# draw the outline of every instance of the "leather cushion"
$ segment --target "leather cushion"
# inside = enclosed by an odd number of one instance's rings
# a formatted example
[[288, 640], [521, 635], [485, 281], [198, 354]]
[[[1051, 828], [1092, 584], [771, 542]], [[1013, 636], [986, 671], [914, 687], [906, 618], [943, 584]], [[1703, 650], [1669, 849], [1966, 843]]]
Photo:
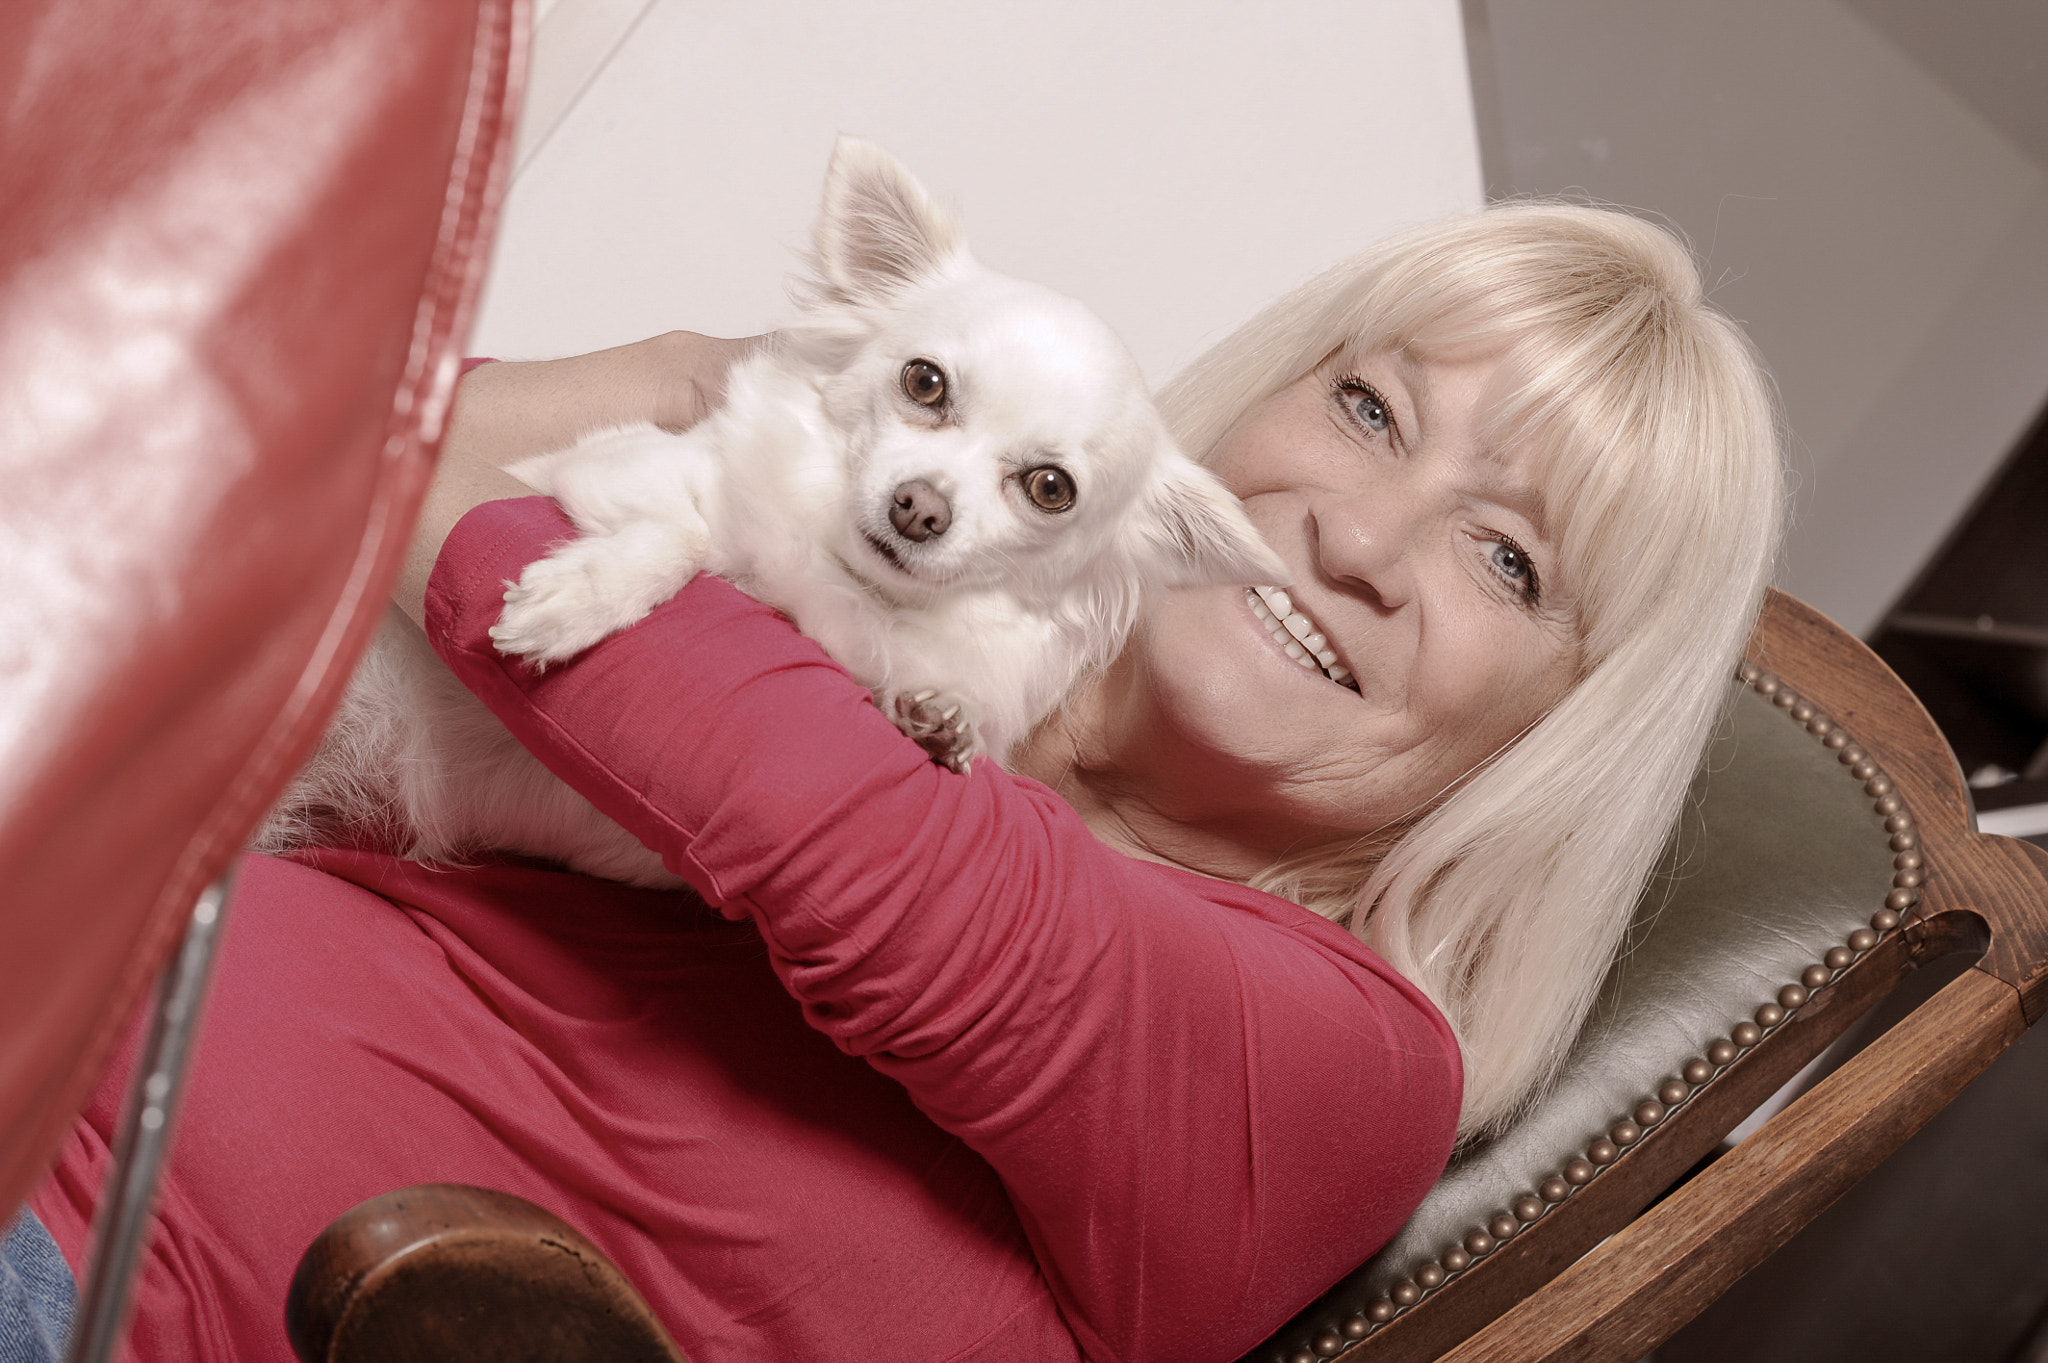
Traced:
[[1555, 1088], [1503, 1137], [1461, 1153], [1401, 1233], [1339, 1289], [1345, 1299], [1363, 1306], [1560, 1168], [1680, 1068], [1867, 920], [1891, 889], [1892, 856], [1882, 818], [1833, 754], [1766, 698], [1735, 686], [1668, 861], [1638, 907], [1625, 953], [1609, 973], [1598, 1003]]

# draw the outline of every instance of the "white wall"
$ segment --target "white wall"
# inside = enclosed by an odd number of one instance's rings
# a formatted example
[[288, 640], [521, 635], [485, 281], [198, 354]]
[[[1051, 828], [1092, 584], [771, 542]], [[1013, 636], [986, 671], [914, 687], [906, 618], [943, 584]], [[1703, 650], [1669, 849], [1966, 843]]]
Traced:
[[[1271, 0], [1267, 3], [1062, 0], [960, 7], [894, 0], [748, 0], [605, 0], [554, 0], [541, 13], [533, 103], [568, 112], [528, 160], [509, 197], [473, 351], [513, 358], [572, 353], [679, 327], [723, 335], [764, 331], [787, 313], [782, 286], [805, 239], [833, 137], [842, 130], [875, 138], [964, 214], [975, 252], [993, 266], [1058, 287], [1090, 304], [1124, 335], [1155, 383], [1279, 292], [1390, 229], [1480, 203], [1480, 173], [1457, 0]], [[577, 99], [579, 61], [591, 66], [612, 53]]]

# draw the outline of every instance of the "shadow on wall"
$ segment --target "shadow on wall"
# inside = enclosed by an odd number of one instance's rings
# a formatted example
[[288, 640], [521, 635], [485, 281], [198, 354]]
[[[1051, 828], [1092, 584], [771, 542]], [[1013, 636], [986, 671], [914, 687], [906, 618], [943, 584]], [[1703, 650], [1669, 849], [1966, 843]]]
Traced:
[[1799, 494], [1781, 584], [1861, 634], [1875, 626], [2023, 434], [2048, 392], [2048, 99], [2048, 7], [2035, 0], [1996, 0], [1936, 9], [1899, 0], [1732, 0], [1716, 6], [1642, 6], [1608, 0], [1463, 0], [1489, 195], [1573, 193], [1647, 210], [1681, 229], [1704, 258], [1715, 301], [1743, 323], [1780, 379]]

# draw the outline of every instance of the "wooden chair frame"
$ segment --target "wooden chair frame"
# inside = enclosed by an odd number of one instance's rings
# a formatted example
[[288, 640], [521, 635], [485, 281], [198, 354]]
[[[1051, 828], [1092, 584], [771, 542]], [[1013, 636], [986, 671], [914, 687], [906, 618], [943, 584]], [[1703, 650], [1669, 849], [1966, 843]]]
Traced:
[[[1773, 591], [1751, 641], [1742, 675], [1842, 757], [1883, 812], [1901, 865], [1891, 897], [1873, 916], [1873, 942], [1845, 963], [1817, 962], [1781, 996], [1797, 1003], [1761, 1038], [1666, 1114], [1648, 1099], [1655, 1118], [1623, 1157], [1555, 1204], [1515, 1209], [1531, 1223], [1437, 1292], [1404, 1282], [1412, 1303], [1376, 1302], [1386, 1321], [1349, 1322], [1355, 1342], [1331, 1331], [1276, 1358], [1344, 1358], [1359, 1363], [1495, 1363], [1533, 1359], [1626, 1363], [1649, 1353], [1869, 1172], [1977, 1076], [2048, 1008], [2048, 853], [2026, 843], [1978, 834], [1966, 785], [1941, 733], [1904, 685], [1864, 645], [1800, 602]], [[1723, 1135], [1923, 963], [1970, 948], [1982, 950], [1973, 966], [1742, 1143], [1651, 1207], [1652, 1201], [1713, 1152]]]

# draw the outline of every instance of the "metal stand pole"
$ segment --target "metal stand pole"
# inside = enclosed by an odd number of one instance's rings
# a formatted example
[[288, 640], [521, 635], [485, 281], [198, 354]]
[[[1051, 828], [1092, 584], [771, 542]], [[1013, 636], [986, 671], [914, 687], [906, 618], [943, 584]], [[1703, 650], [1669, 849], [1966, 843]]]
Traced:
[[159, 982], [155, 1013], [140, 1053], [115, 1146], [114, 1162], [95, 1222], [91, 1260], [69, 1358], [70, 1363], [108, 1363], [126, 1327], [132, 1275], [143, 1244], [158, 1173], [168, 1151], [183, 1078], [200, 1015], [233, 880], [232, 869], [199, 896], [180, 949]]

